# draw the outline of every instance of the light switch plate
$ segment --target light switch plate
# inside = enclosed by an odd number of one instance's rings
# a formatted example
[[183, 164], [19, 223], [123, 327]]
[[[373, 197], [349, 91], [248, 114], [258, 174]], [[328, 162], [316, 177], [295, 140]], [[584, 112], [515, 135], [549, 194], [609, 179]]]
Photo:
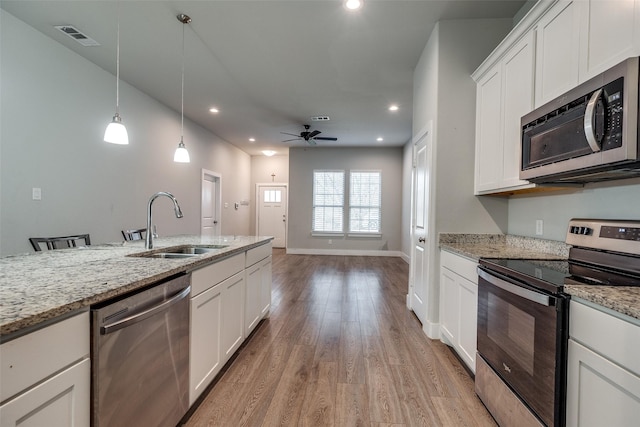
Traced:
[[536, 235], [543, 235], [543, 220], [536, 220]]
[[42, 196], [42, 193], [41, 188], [37, 188], [36, 187], [32, 188], [32, 200], [41, 200]]

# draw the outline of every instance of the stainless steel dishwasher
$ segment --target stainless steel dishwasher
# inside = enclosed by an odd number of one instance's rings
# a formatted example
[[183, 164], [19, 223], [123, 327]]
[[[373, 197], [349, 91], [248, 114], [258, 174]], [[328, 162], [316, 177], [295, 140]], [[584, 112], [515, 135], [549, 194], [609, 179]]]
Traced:
[[91, 311], [92, 331], [92, 427], [139, 426], [163, 426], [174, 427], [188, 410], [189, 356], [189, 312], [190, 274], [185, 274], [165, 281], [134, 294], [93, 307]]

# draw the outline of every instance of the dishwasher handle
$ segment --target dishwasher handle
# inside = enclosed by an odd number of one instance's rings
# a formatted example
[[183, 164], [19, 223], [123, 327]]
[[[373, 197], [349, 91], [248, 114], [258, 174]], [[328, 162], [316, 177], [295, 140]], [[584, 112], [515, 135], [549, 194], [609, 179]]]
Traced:
[[100, 327], [100, 331], [101, 335], [106, 335], [146, 319], [164, 310], [177, 303], [189, 295], [192, 286], [187, 286], [187, 287], [175, 294], [175, 295], [159, 304], [139, 312], [117, 321]]

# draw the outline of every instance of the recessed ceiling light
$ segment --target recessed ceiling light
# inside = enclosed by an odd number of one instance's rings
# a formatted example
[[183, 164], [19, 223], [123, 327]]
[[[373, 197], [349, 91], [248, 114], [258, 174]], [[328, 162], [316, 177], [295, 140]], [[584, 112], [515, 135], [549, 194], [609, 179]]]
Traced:
[[400, 108], [397, 105], [393, 104], [389, 106], [389, 111], [396, 111]]
[[376, 140], [379, 142], [382, 142], [383, 140], [383, 138], [382, 137], [378, 137]]
[[344, 7], [350, 10], [356, 10], [361, 8], [363, 4], [363, 0], [348, 0], [344, 1]]
[[275, 151], [271, 150], [263, 150], [262, 152], [264, 155], [269, 157], [275, 155], [276, 153]]
[[251, 142], [255, 142], [256, 141], [255, 138], [249, 138], [250, 143]]
[[218, 109], [214, 107], [213, 107], [209, 109], [210, 112], [215, 114], [218, 113], [219, 113], [219, 109]]

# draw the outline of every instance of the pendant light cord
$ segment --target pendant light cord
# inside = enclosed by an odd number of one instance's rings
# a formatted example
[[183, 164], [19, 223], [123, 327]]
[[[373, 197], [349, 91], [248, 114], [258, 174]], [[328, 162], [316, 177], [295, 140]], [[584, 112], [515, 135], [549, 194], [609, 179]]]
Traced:
[[185, 41], [185, 23], [183, 23], [182, 40], [182, 69], [181, 92], [181, 142], [183, 142], [184, 115], [184, 75]]
[[117, 50], [116, 73], [116, 115], [119, 116], [119, 89], [120, 59], [120, 21], [119, 23], [120, 15], [120, 3], [118, 0], [117, 5]]

